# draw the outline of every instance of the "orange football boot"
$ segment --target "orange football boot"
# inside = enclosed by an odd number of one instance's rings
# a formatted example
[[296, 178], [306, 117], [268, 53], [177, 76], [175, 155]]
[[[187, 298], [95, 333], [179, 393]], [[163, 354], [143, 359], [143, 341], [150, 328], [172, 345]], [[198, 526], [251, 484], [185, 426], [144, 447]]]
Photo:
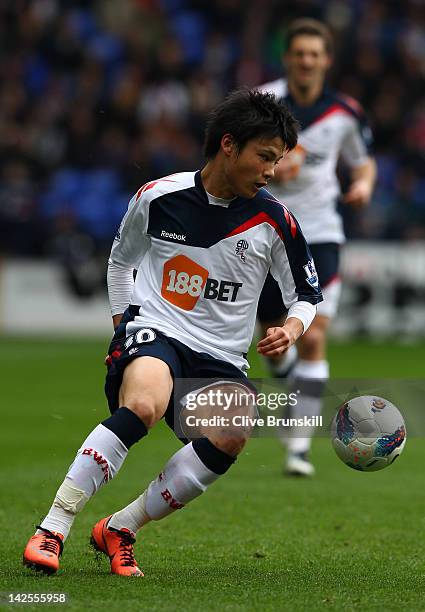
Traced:
[[36, 527], [44, 532], [43, 533], [33, 535], [28, 542], [23, 555], [23, 564], [35, 570], [41, 571], [47, 574], [54, 574], [59, 568], [59, 558], [63, 551], [63, 542], [64, 536], [58, 532], [53, 532], [40, 526]]
[[105, 554], [109, 557], [111, 565], [111, 573], [126, 576], [136, 576], [143, 577], [144, 575], [138, 566], [133, 554], [133, 545], [135, 542], [135, 534], [127, 529], [117, 530], [112, 528], [108, 528], [107, 525], [112, 515], [101, 520], [93, 527], [90, 542], [94, 549]]

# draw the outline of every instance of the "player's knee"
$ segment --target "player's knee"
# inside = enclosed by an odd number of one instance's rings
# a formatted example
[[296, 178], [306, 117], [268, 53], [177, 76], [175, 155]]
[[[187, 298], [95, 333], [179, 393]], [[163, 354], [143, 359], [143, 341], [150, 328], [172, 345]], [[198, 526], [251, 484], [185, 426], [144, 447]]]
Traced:
[[237, 432], [233, 433], [229, 433], [226, 435], [218, 437], [214, 437], [214, 439], [210, 439], [214, 446], [228, 455], [232, 457], [235, 457], [240, 454], [244, 447], [249, 437], [248, 433], [244, 432]]
[[137, 416], [144, 424], [148, 429], [152, 428], [161, 417], [153, 399], [147, 395], [146, 397], [142, 397], [134, 398], [131, 400], [127, 400], [126, 407], [137, 415]]
[[317, 327], [311, 327], [302, 337], [301, 345], [303, 354], [307, 356], [309, 355], [313, 355], [323, 347], [325, 340], [325, 332], [321, 329]]

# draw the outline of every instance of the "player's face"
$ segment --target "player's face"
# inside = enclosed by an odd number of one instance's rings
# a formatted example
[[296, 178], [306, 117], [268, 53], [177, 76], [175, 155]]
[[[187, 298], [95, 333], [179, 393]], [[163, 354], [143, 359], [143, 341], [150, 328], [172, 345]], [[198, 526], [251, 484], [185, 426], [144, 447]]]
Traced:
[[309, 89], [322, 85], [325, 78], [325, 75], [330, 66], [331, 62], [330, 56], [326, 50], [325, 42], [320, 36], [306, 35], [299, 35], [294, 37], [289, 48], [284, 56], [284, 60], [287, 72], [288, 81], [301, 89]]
[[264, 138], [260, 138], [249, 140], [240, 152], [234, 145], [227, 157], [225, 167], [225, 177], [229, 190], [235, 195], [250, 198], [254, 197], [262, 187], [265, 187], [269, 181], [273, 178], [276, 165], [283, 155], [284, 151], [284, 145], [281, 137], [277, 137], [270, 139]]

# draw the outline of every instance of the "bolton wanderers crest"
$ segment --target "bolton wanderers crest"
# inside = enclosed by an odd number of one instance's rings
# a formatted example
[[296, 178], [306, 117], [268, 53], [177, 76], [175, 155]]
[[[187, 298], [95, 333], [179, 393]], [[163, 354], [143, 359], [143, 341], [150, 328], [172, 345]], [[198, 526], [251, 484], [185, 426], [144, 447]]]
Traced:
[[249, 248], [249, 245], [247, 241], [243, 239], [240, 239], [237, 243], [235, 249], [235, 255], [240, 257], [241, 261], [245, 263], [246, 261], [245, 251]]

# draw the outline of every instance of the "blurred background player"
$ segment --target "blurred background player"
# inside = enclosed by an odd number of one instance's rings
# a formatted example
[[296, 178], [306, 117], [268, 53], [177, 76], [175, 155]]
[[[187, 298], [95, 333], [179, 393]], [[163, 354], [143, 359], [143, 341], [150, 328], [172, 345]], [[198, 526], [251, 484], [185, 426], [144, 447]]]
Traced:
[[[343, 204], [358, 209], [368, 205], [375, 184], [376, 164], [370, 153], [371, 133], [360, 105], [353, 99], [329, 89], [324, 81], [332, 62], [332, 38], [328, 27], [320, 21], [305, 18], [293, 21], [287, 31], [286, 50], [283, 56], [286, 77], [265, 84], [261, 88], [272, 92], [287, 104], [302, 126], [297, 147], [278, 164], [271, 190], [296, 216], [312, 252], [325, 300], [318, 307], [317, 315], [306, 334], [282, 357], [268, 359], [272, 375], [279, 377], [290, 376], [291, 386], [300, 391], [296, 414], [312, 416], [320, 414], [324, 387], [329, 377], [329, 366], [326, 356], [326, 343], [329, 326], [337, 310], [342, 282], [338, 274], [340, 246], [345, 240], [342, 219], [337, 209], [340, 196], [337, 166], [340, 159], [349, 170], [348, 186], [342, 198]], [[311, 476], [315, 470], [308, 457], [314, 430], [293, 428], [289, 435], [282, 431], [281, 438], [288, 451], [285, 470], [288, 474]], [[259, 302], [258, 315], [263, 334], [267, 328], [281, 324], [284, 310], [277, 282], [269, 274]]]

